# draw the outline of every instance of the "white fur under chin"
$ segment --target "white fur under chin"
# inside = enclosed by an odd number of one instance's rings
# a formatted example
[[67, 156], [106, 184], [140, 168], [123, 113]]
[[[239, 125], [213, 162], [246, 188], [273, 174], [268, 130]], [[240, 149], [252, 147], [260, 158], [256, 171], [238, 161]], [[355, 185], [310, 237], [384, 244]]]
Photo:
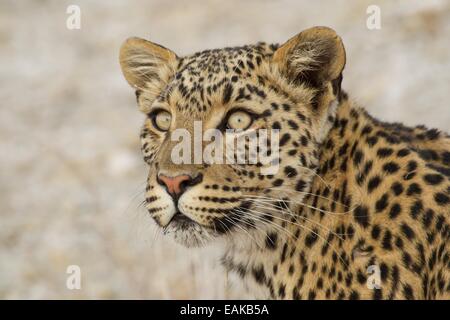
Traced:
[[[266, 226], [262, 226], [263, 230], [249, 230], [248, 234], [236, 232], [226, 238], [224, 244], [223, 251], [223, 261], [230, 259], [235, 263], [239, 263], [250, 269], [254, 266], [263, 262], [268, 265], [274, 264], [279, 258], [279, 251], [269, 252], [265, 249], [265, 244], [267, 232], [277, 230], [272, 227]], [[231, 292], [239, 292], [242, 299], [266, 299], [270, 298], [270, 292], [268, 288], [257, 283], [253, 278], [248, 276], [243, 279], [235, 272], [227, 272], [227, 277], [228, 281], [227, 286]], [[284, 235], [277, 232], [280, 236], [279, 241], [283, 241]]]
[[173, 226], [169, 225], [164, 231], [164, 235], [171, 237], [175, 242], [179, 244], [188, 248], [202, 247], [207, 245], [211, 243], [217, 236], [212, 232], [204, 228], [199, 225], [193, 225], [186, 228], [182, 228], [178, 226]]
[[[265, 249], [266, 238], [269, 231], [276, 232], [279, 236], [278, 241], [284, 241], [285, 234], [273, 226], [269, 226], [265, 224], [258, 224], [257, 228], [244, 231], [237, 227], [229, 233], [223, 234], [218, 234], [212, 230], [203, 227], [199, 225], [192, 225], [182, 228], [178, 225], [170, 225], [164, 230], [164, 234], [173, 238], [176, 243], [188, 248], [195, 248], [209, 246], [214, 246], [217, 258], [223, 260], [230, 259], [235, 263], [239, 263], [244, 265], [250, 269], [254, 266], [263, 262], [269, 265], [274, 264], [279, 258], [279, 251], [270, 252]], [[227, 272], [227, 289], [230, 293], [235, 292], [239, 292], [239, 297], [243, 299], [266, 299], [270, 298], [270, 294], [269, 289], [256, 283], [252, 277], [246, 277], [243, 279], [235, 272]]]

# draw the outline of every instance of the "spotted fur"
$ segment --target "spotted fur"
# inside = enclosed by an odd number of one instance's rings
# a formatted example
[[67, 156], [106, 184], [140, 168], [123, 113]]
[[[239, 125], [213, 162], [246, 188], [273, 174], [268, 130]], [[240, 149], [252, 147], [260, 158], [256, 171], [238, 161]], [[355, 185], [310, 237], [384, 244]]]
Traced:
[[[136, 90], [138, 103], [142, 111], [148, 115], [141, 132], [142, 150], [149, 169], [146, 203], [150, 216], [175, 240], [188, 246], [196, 246], [211, 242], [223, 241], [225, 245], [222, 261], [225, 269], [237, 277], [253, 297], [280, 299], [450, 299], [450, 139], [447, 134], [420, 126], [414, 128], [379, 121], [355, 104], [341, 88], [342, 73], [345, 63], [345, 53], [341, 40], [332, 29], [316, 27], [302, 32], [281, 46], [262, 43], [231, 48], [208, 50], [184, 57], [178, 57], [168, 49], [141, 39], [131, 38], [122, 47], [120, 60], [125, 77]], [[280, 170], [274, 175], [261, 174], [261, 164], [189, 164], [176, 165], [171, 162], [170, 154], [176, 142], [170, 140], [167, 133], [156, 130], [151, 120], [152, 109], [167, 109], [172, 115], [171, 131], [178, 127], [193, 130], [193, 120], [203, 120], [203, 129], [220, 127], [229, 111], [239, 107], [249, 109], [254, 117], [252, 129], [280, 129]], [[162, 173], [171, 176], [186, 174], [197, 178], [175, 202], [156, 178]], [[369, 288], [373, 277], [371, 266], [376, 266], [381, 282], [379, 287]]]

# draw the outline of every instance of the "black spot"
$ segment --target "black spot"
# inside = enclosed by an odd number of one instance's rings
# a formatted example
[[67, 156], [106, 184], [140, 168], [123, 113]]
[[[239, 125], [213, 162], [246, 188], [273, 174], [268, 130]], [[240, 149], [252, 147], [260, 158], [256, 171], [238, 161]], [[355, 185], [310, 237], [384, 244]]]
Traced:
[[289, 267], [288, 271], [289, 275], [291, 275], [292, 276], [295, 270], [295, 268], [293, 264], [292, 263]]
[[291, 137], [289, 133], [285, 133], [285, 135], [284, 133], [279, 142], [280, 147], [281, 146], [284, 146], [290, 139]]
[[277, 247], [277, 243], [278, 237], [277, 233], [272, 232], [267, 234], [265, 242], [267, 248], [271, 250], [275, 250]]
[[304, 191], [304, 190], [306, 186], [306, 182], [302, 180], [299, 180], [296, 185], [295, 189], [297, 190], [295, 191], [300, 191], [298, 192]]
[[389, 213], [389, 217], [392, 219], [394, 219], [400, 214], [401, 210], [401, 206], [397, 203], [394, 203], [391, 208]]
[[410, 160], [407, 165], [407, 169], [405, 174], [404, 176], [404, 180], [409, 180], [413, 178], [416, 174], [416, 172], [417, 166], [418, 166], [416, 161]]
[[354, 155], [353, 160], [354, 165], [356, 166], [360, 164], [363, 158], [363, 153], [359, 150], [357, 150]]
[[284, 172], [287, 176], [288, 177], [295, 177], [297, 174], [297, 170], [290, 166], [286, 166], [288, 167], [285, 167]]
[[393, 149], [389, 148], [381, 148], [377, 151], [377, 155], [381, 158], [385, 158], [393, 154]]
[[371, 160], [365, 163], [362, 176], [364, 177], [368, 175], [371, 170], [373, 166], [373, 161]]
[[348, 148], [349, 145], [348, 142], [345, 142], [339, 149], [339, 156], [343, 156], [346, 152]]
[[280, 130], [281, 128], [281, 126], [279, 122], [277, 121], [276, 121], [272, 124], [272, 128], [276, 130]]
[[366, 140], [369, 146], [373, 147], [378, 141], [378, 137], [374, 136], [367, 138], [367, 140]]
[[424, 215], [423, 214], [422, 222], [425, 228], [428, 228], [431, 224], [432, 221], [434, 217], [434, 211], [432, 209], [428, 209]]
[[439, 158], [438, 154], [433, 150], [429, 149], [430, 150], [418, 150], [418, 153], [420, 157], [426, 161], [433, 160], [437, 161]]
[[402, 157], [404, 157], [410, 154], [410, 150], [408, 149], [407, 149], [403, 148], [405, 149], [401, 149], [397, 152], [397, 156]]
[[278, 266], [279, 265], [275, 264], [273, 266], [273, 273], [276, 275], [278, 272]]
[[439, 192], [434, 195], [434, 198], [437, 204], [443, 206], [449, 203], [449, 198], [446, 194]]
[[272, 182], [272, 185], [275, 187], [281, 186], [282, 185], [284, 181], [281, 179], [276, 179], [276, 180]]
[[398, 171], [399, 169], [399, 167], [397, 163], [393, 162], [388, 162], [383, 165], [383, 169], [386, 173], [391, 174], [392, 174]]
[[371, 235], [373, 239], [377, 240], [379, 237], [381, 230], [379, 226], [380, 225], [374, 225], [372, 228]]
[[387, 207], [388, 203], [388, 196], [386, 193], [376, 202], [375, 207], [377, 213], [381, 212]]
[[367, 283], [366, 282], [366, 277], [361, 270], [358, 270], [357, 275], [357, 281], [361, 284]]
[[373, 129], [370, 125], [366, 125], [361, 132], [362, 135], [370, 134], [373, 130]]
[[381, 300], [382, 298], [382, 293], [381, 289], [376, 289], [376, 287], [373, 291], [373, 299], [376, 300]]
[[365, 228], [368, 227], [369, 223], [368, 211], [367, 207], [363, 206], [359, 205], [361, 206], [356, 207], [354, 211], [354, 217], [356, 222]]
[[391, 189], [397, 197], [399, 195], [403, 192], [403, 187], [401, 183], [397, 182], [395, 182], [391, 187]]
[[302, 146], [306, 147], [308, 144], [308, 139], [304, 136], [303, 136], [300, 138]]
[[280, 262], [282, 263], [284, 262], [286, 258], [287, 248], [287, 243], [284, 243], [282, 251], [280, 258]]
[[401, 226], [401, 230], [404, 235], [410, 240], [411, 240], [415, 237], [415, 233], [414, 232], [409, 226], [404, 223]]
[[397, 265], [393, 265], [391, 274], [392, 280], [392, 286], [390, 296], [389, 294], [389, 299], [393, 299], [394, 297], [394, 295], [397, 290], [398, 285], [400, 276], [399, 275], [399, 269]]
[[404, 286], [403, 284], [403, 294], [405, 298], [405, 299], [409, 300], [413, 300], [414, 298], [413, 291], [410, 285], [409, 284], [405, 284]]
[[424, 181], [428, 184], [432, 185], [436, 185], [440, 184], [443, 180], [444, 179], [442, 175], [438, 174], [428, 174], [424, 176]]
[[286, 104], [282, 104], [282, 106], [285, 112], [286, 111], [290, 111], [291, 108], [290, 105]]
[[410, 214], [413, 219], [417, 219], [417, 216], [421, 213], [423, 209], [423, 205], [421, 201], [419, 200], [418, 200], [411, 206], [410, 210]]
[[350, 287], [352, 283], [353, 279], [353, 275], [352, 273], [348, 273], [345, 279], [345, 283], [347, 287]]
[[431, 130], [427, 130], [427, 132], [425, 134], [427, 138], [427, 139], [432, 140], [437, 140], [435, 139], [439, 138], [440, 134], [439, 130], [435, 129], [429, 129]]
[[402, 238], [398, 237], [396, 237], [395, 245], [399, 248], [402, 249], [403, 247], [403, 242]]
[[412, 183], [408, 188], [407, 190], [407, 194], [408, 196], [417, 195], [421, 194], [422, 190], [420, 186], [416, 183]]
[[261, 264], [259, 267], [253, 268], [252, 273], [257, 283], [262, 284], [264, 284], [266, 281], [266, 277], [263, 266]]
[[379, 176], [375, 176], [371, 178], [368, 183], [368, 190], [369, 194], [371, 192], [378, 187], [381, 181], [381, 180]]
[[441, 231], [443, 226], [445, 222], [445, 220], [444, 216], [440, 215], [437, 218], [436, 225], [436, 229], [437, 231]]
[[283, 299], [285, 296], [285, 284], [280, 284], [278, 292], [278, 295], [281, 296], [279, 297]]
[[307, 163], [305, 155], [302, 153], [300, 153], [300, 161], [303, 166], [307, 166]]
[[381, 279], [382, 281], [386, 281], [388, 274], [389, 270], [388, 266], [384, 263], [381, 263], [380, 266], [380, 271]]
[[323, 279], [321, 278], [319, 278], [317, 282], [317, 284], [316, 284], [318, 289], [322, 289], [323, 287]]
[[269, 109], [267, 109], [263, 111], [263, 113], [258, 116], [259, 119], [259, 117], [263, 118], [270, 117], [272, 115], [272, 111]]
[[391, 244], [392, 238], [392, 233], [388, 230], [386, 230], [385, 234], [382, 240], [382, 247], [387, 250], [392, 250], [392, 242]]
[[296, 114], [298, 118], [302, 121], [305, 121], [306, 119], [306, 118], [303, 114], [298, 111], [297, 110]]
[[288, 120], [288, 124], [293, 130], [297, 130], [299, 127], [296, 122], [292, 120]]
[[292, 294], [293, 300], [301, 300], [301, 296], [299, 295], [297, 287], [294, 287], [293, 292], [292, 290]]
[[449, 166], [450, 164], [450, 152], [445, 151], [445, 152], [442, 153], [442, 159], [445, 165]]
[[232, 94], [233, 92], [233, 88], [231, 84], [230, 83], [226, 83], [225, 86], [223, 93], [223, 98], [222, 103], [225, 104], [229, 102]]
[[318, 239], [318, 231], [317, 229], [313, 229], [305, 238], [305, 245], [309, 248], [310, 248], [315, 244]]

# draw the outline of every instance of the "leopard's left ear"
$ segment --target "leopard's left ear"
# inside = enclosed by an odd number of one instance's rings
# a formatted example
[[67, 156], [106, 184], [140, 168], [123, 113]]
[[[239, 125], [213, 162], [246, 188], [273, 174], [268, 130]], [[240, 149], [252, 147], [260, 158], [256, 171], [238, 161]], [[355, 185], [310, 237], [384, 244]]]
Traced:
[[292, 38], [276, 50], [273, 56], [273, 62], [277, 64], [280, 70], [290, 81], [307, 83], [315, 87], [323, 87], [327, 82], [339, 79], [344, 68], [346, 60], [345, 50], [341, 39], [332, 28], [324, 27], [314, 27], [303, 31]]
[[121, 46], [119, 59], [122, 71], [126, 79], [131, 86], [138, 90], [148, 90], [157, 91], [163, 87], [171, 76], [175, 73], [178, 59], [175, 53], [168, 49], [162, 46], [140, 38], [129, 38]]

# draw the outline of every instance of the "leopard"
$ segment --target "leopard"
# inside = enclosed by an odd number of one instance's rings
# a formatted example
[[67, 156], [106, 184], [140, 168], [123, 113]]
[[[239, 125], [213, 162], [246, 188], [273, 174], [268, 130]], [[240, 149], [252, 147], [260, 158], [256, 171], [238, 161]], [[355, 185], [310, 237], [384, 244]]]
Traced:
[[[186, 247], [216, 246], [224, 270], [253, 299], [365, 299], [450, 299], [450, 137], [445, 131], [382, 121], [372, 116], [342, 89], [346, 54], [342, 39], [332, 28], [318, 26], [304, 30], [280, 45], [261, 42], [255, 44], [206, 50], [182, 57], [158, 44], [136, 37], [128, 38], [120, 48], [119, 61], [123, 75], [135, 92], [138, 106], [145, 118], [140, 135], [143, 157], [148, 169], [145, 204], [148, 214], [165, 236]], [[259, 160], [253, 163], [189, 161], [174, 162], [173, 151], [179, 141], [170, 134], [181, 128], [193, 133], [195, 121], [201, 121], [201, 130], [231, 131], [231, 141], [248, 132], [259, 132], [264, 129], [277, 134], [278, 147], [268, 147], [268, 154], [279, 154], [268, 162], [277, 165], [277, 170], [266, 174], [267, 164]], [[190, 145], [207, 145], [205, 140]]]

